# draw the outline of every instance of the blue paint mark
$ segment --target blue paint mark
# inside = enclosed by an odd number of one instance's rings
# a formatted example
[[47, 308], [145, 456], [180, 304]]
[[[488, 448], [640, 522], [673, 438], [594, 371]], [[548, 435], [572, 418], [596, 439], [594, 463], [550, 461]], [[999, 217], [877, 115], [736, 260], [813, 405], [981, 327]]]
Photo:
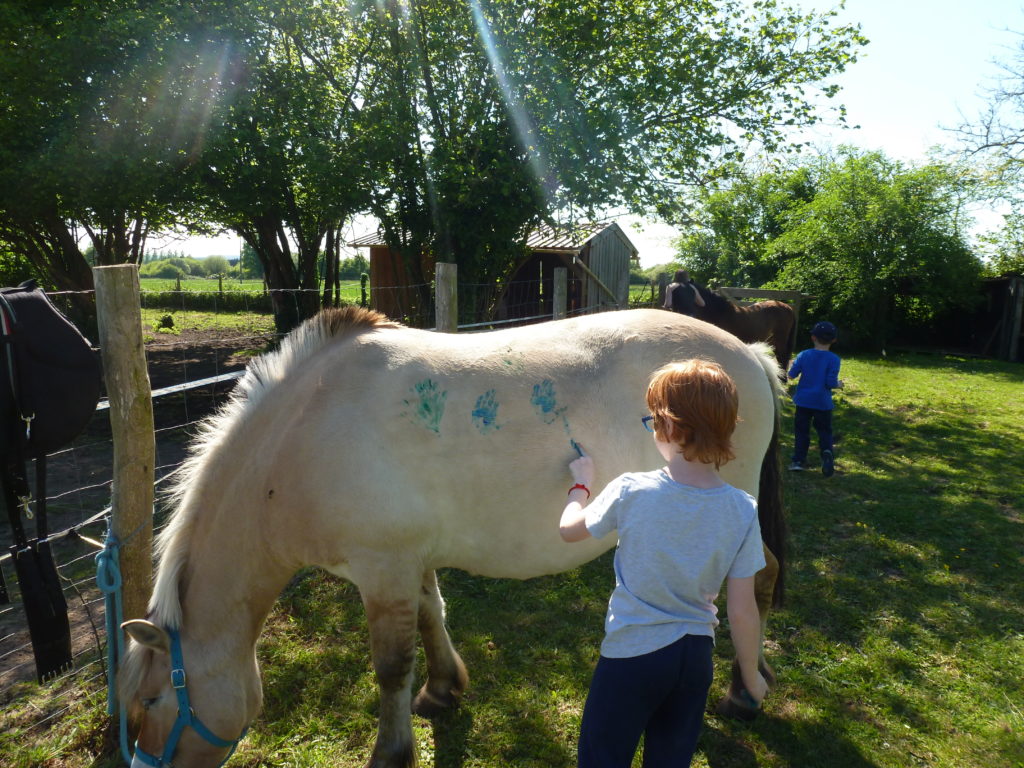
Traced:
[[500, 429], [500, 425], [497, 422], [497, 411], [499, 404], [495, 398], [495, 390], [491, 389], [477, 399], [472, 415], [472, 419], [476, 427], [482, 434], [486, 434], [494, 430]]
[[417, 401], [404, 400], [405, 405], [413, 409], [412, 413], [405, 412], [406, 417], [439, 434], [440, 423], [444, 413], [447, 392], [439, 389], [438, 385], [430, 379], [426, 379], [414, 385], [413, 390], [417, 397]]
[[564, 416], [565, 406], [558, 408], [553, 381], [546, 379], [539, 384], [534, 385], [530, 402], [534, 407], [539, 417], [547, 424], [552, 424], [560, 418], [565, 422], [567, 428], [567, 421]]

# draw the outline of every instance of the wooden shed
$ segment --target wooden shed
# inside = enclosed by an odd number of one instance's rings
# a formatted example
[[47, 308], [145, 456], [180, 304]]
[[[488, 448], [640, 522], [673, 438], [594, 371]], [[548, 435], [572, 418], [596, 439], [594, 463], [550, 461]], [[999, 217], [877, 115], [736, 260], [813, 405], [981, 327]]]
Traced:
[[982, 290], [986, 300], [981, 312], [980, 335], [983, 341], [981, 353], [1010, 361], [1024, 361], [1024, 291], [1024, 277], [1012, 274], [984, 280]]
[[[638, 258], [638, 250], [616, 223], [588, 224], [556, 230], [545, 228], [534, 231], [525, 242], [526, 254], [513, 270], [509, 279], [499, 288], [495, 303], [494, 319], [507, 319], [531, 317], [552, 313], [553, 277], [555, 267], [567, 267], [569, 276], [568, 312], [576, 313], [629, 305], [629, 268]], [[352, 247], [369, 249], [371, 306], [391, 317], [400, 318], [418, 313], [418, 293], [409, 283], [399, 253], [387, 247], [382, 230], [362, 236], [348, 244]], [[423, 268], [426, 279], [433, 279], [434, 257], [425, 254]]]
[[[383, 229], [359, 237], [347, 244], [351, 247], [369, 249], [369, 265], [370, 307], [392, 318], [402, 320], [421, 315], [428, 309], [420, 306], [421, 294], [417, 287], [411, 285], [399, 252], [386, 246]], [[433, 281], [436, 259], [430, 254], [423, 254], [422, 259], [422, 271], [426, 280]]]
[[569, 278], [567, 309], [569, 314], [597, 311], [604, 308], [626, 308], [629, 300], [629, 272], [633, 262], [638, 260], [638, 250], [616, 223], [588, 223], [557, 230], [542, 228], [534, 231], [526, 241], [527, 254], [513, 271], [498, 302], [496, 313], [498, 319], [525, 317], [550, 314], [552, 310], [554, 268], [567, 267]]

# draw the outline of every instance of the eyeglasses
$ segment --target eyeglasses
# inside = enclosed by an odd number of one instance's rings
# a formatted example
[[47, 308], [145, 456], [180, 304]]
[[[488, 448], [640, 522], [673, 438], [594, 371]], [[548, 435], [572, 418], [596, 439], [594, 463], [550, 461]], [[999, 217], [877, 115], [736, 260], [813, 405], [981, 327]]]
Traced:
[[652, 414], [647, 416], [643, 416], [641, 420], [644, 427], [647, 431], [652, 433], [655, 431], [652, 423], [655, 417]]

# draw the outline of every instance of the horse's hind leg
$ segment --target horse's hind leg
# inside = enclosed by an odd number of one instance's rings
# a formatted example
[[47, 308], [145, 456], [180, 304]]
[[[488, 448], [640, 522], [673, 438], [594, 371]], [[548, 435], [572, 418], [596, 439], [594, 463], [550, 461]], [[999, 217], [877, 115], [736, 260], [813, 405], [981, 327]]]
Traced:
[[412, 708], [415, 713], [427, 717], [433, 717], [445, 710], [457, 705], [468, 682], [468, 676], [462, 661], [452, 644], [444, 623], [444, 604], [438, 588], [435, 572], [431, 570], [423, 574], [419, 604], [418, 621], [427, 663], [427, 680], [413, 701]]
[[[772, 604], [774, 588], [779, 569], [778, 560], [765, 546], [766, 567], [757, 573], [755, 579], [755, 595], [760, 617], [762, 642], [759, 649], [758, 668], [771, 688], [776, 684], [775, 673], [765, 659], [763, 643], [766, 631], [768, 615]], [[750, 721], [759, 713], [759, 707], [752, 704], [744, 688], [738, 662], [734, 659], [733, 663], [730, 687], [727, 693], [716, 705], [716, 713], [722, 716]]]
[[411, 687], [413, 676], [419, 595], [420, 575], [395, 565], [393, 560], [379, 565], [375, 573], [364, 573], [357, 581], [366, 611], [370, 633], [372, 660], [380, 691], [380, 706], [377, 740], [366, 768], [413, 768], [416, 764], [411, 724]]

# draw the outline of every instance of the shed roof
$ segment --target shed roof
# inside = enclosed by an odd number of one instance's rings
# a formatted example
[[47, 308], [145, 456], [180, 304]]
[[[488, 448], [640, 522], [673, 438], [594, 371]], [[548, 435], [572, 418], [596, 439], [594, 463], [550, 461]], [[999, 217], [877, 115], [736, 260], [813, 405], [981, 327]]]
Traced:
[[[604, 222], [602, 223], [583, 223], [570, 227], [554, 228], [543, 226], [534, 230], [527, 239], [526, 245], [529, 250], [539, 251], [577, 253], [582, 250], [591, 239], [607, 229], [614, 227], [628, 244], [628, 239], [615, 222]], [[386, 246], [384, 230], [378, 229], [377, 231], [365, 234], [348, 243], [349, 247], [373, 247]]]
[[570, 227], [563, 227], [555, 228], [544, 226], [538, 228], [531, 233], [526, 242], [527, 247], [532, 250], [557, 251], [579, 251], [595, 236], [613, 224], [607, 223], [583, 223]]
[[377, 230], [363, 235], [349, 242], [347, 246], [354, 247], [367, 247], [386, 246], [384, 232], [381, 228]]

